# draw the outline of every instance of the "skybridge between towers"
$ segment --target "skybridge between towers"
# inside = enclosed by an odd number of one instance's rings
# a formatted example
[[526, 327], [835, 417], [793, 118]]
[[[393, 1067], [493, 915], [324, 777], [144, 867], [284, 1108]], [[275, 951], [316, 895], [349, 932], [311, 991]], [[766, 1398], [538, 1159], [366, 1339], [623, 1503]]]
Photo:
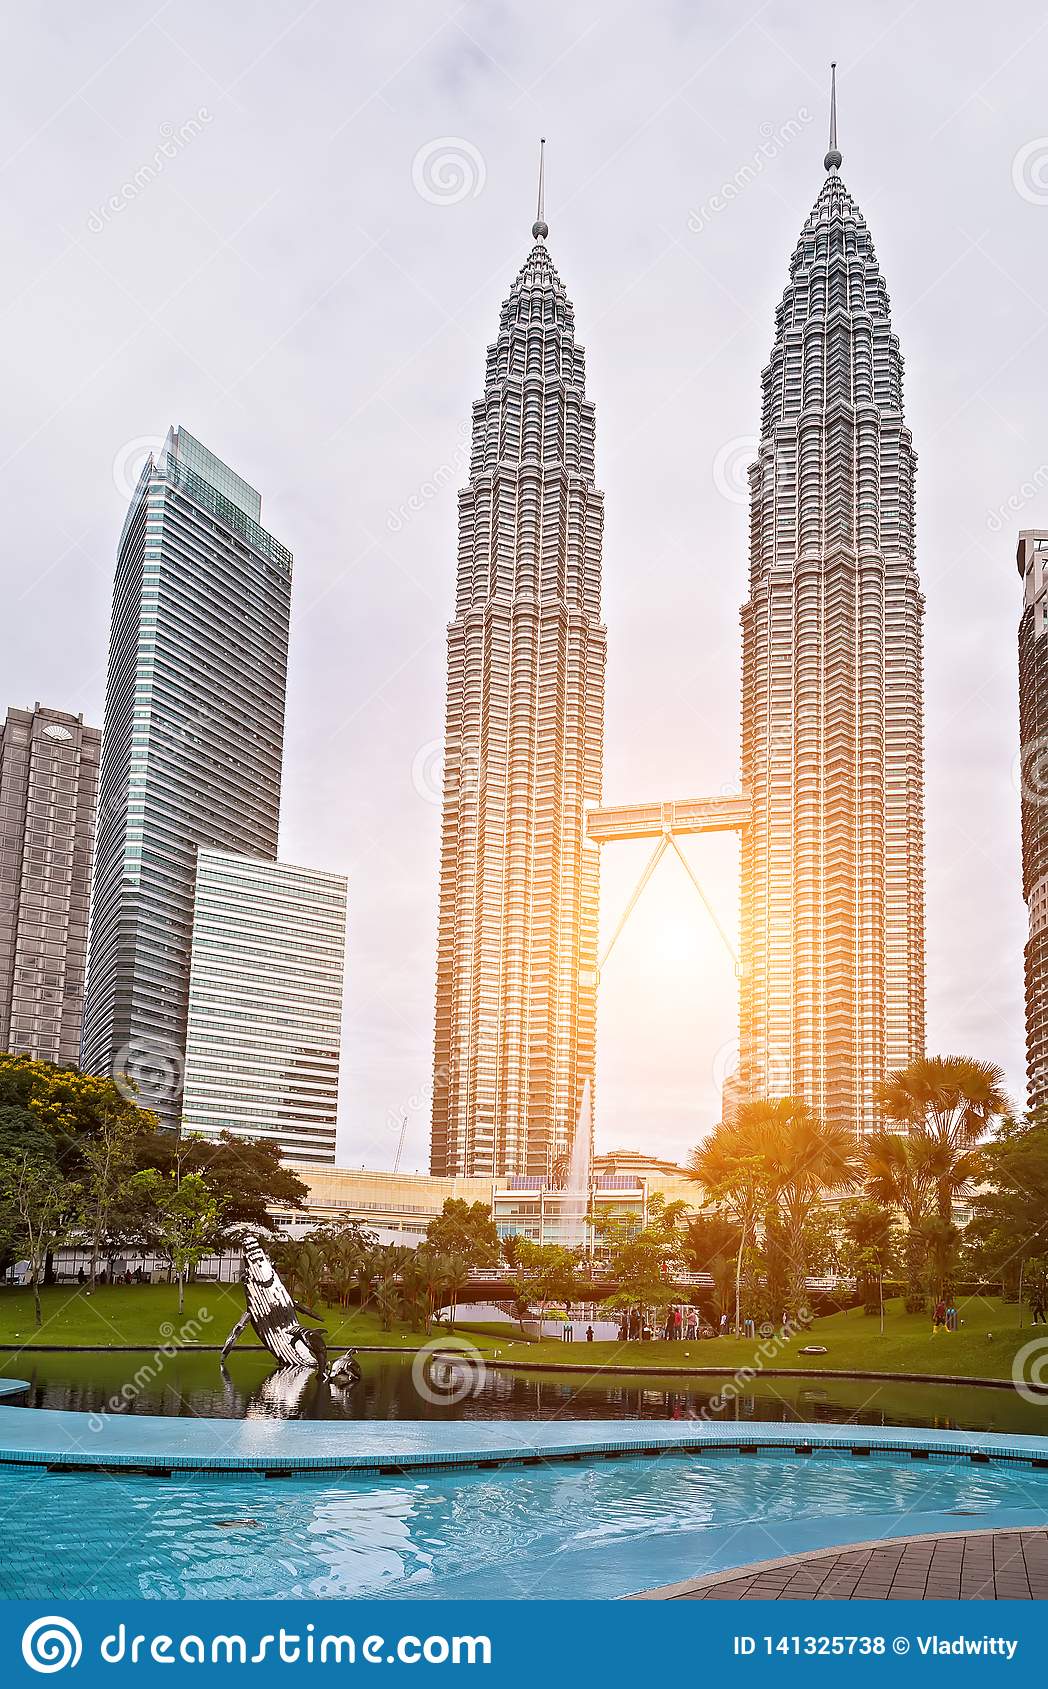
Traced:
[[618, 841], [638, 839], [656, 840], [655, 848], [599, 961], [598, 979], [639, 900], [664, 855], [672, 849], [685, 870], [738, 971], [739, 962], [735, 944], [717, 916], [678, 841], [682, 836], [718, 832], [744, 833], [751, 820], [751, 803], [747, 792], [684, 800], [667, 800], [628, 805], [592, 807], [586, 815], [586, 831], [589, 842], [598, 846]]

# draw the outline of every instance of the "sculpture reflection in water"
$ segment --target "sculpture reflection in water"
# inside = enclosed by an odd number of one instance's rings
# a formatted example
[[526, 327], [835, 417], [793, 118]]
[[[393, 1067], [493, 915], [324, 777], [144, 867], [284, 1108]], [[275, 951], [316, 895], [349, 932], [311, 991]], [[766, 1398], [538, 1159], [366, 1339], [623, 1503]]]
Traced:
[[[277, 1359], [278, 1368], [257, 1391], [257, 1407], [267, 1416], [298, 1417], [319, 1388], [329, 1384], [342, 1389], [352, 1388], [362, 1377], [356, 1354], [351, 1348], [330, 1363], [323, 1329], [306, 1329], [297, 1314], [319, 1321], [320, 1316], [291, 1297], [258, 1239], [252, 1234], [243, 1239], [242, 1278], [246, 1307], [223, 1346], [221, 1358], [222, 1373], [231, 1386], [225, 1364], [226, 1358], [249, 1323], [263, 1346]], [[253, 1402], [246, 1415], [252, 1417]]]

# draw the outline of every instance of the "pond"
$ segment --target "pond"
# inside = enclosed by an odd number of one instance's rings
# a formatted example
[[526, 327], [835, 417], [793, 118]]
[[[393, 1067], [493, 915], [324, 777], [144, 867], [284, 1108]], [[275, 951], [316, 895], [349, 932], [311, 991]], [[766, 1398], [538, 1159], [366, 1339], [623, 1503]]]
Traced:
[[543, 1420], [702, 1417], [728, 1420], [799, 1421], [1048, 1434], [1048, 1403], [1025, 1402], [1013, 1389], [822, 1378], [816, 1375], [754, 1378], [734, 1399], [724, 1400], [732, 1380], [711, 1377], [682, 1380], [639, 1375], [570, 1375], [432, 1363], [423, 1373], [410, 1355], [361, 1354], [362, 1380], [352, 1391], [328, 1387], [313, 1374], [277, 1374], [267, 1356], [240, 1350], [231, 1356], [224, 1374], [216, 1353], [182, 1354], [158, 1364], [150, 1353], [25, 1352], [0, 1355], [0, 1376], [28, 1380], [30, 1390], [20, 1403], [44, 1409], [222, 1418]]

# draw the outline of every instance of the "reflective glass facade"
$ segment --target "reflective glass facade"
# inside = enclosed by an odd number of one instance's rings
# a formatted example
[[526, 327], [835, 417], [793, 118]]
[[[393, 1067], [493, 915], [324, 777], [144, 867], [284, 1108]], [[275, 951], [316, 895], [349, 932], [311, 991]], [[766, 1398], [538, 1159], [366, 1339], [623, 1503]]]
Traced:
[[199, 852], [196, 882], [183, 1107], [183, 1131], [212, 1137], [221, 1131], [276, 1140], [287, 1160], [334, 1164], [347, 900], [346, 877], [279, 863], [206, 850]]
[[98, 1073], [129, 1072], [167, 1127], [180, 1121], [196, 855], [202, 845], [274, 860], [277, 849], [292, 555], [259, 525], [260, 496], [182, 429], [171, 429], [159, 460], [149, 459], [136, 490], [121, 536], [114, 589], [107, 696], [99, 787], [99, 819], [82, 1051], [84, 1069]]

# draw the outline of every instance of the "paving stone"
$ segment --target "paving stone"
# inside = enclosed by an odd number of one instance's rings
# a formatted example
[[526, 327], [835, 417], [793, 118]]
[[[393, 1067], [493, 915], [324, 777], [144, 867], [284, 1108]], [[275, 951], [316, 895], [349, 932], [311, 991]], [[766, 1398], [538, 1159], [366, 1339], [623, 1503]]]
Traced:
[[730, 1573], [714, 1574], [679, 1593], [687, 1599], [834, 1600], [1009, 1600], [1048, 1599], [1048, 1529], [1009, 1531], [962, 1534], [945, 1538], [932, 1536], [913, 1543], [880, 1544], [834, 1552], [788, 1557], [745, 1580], [736, 1568]]

